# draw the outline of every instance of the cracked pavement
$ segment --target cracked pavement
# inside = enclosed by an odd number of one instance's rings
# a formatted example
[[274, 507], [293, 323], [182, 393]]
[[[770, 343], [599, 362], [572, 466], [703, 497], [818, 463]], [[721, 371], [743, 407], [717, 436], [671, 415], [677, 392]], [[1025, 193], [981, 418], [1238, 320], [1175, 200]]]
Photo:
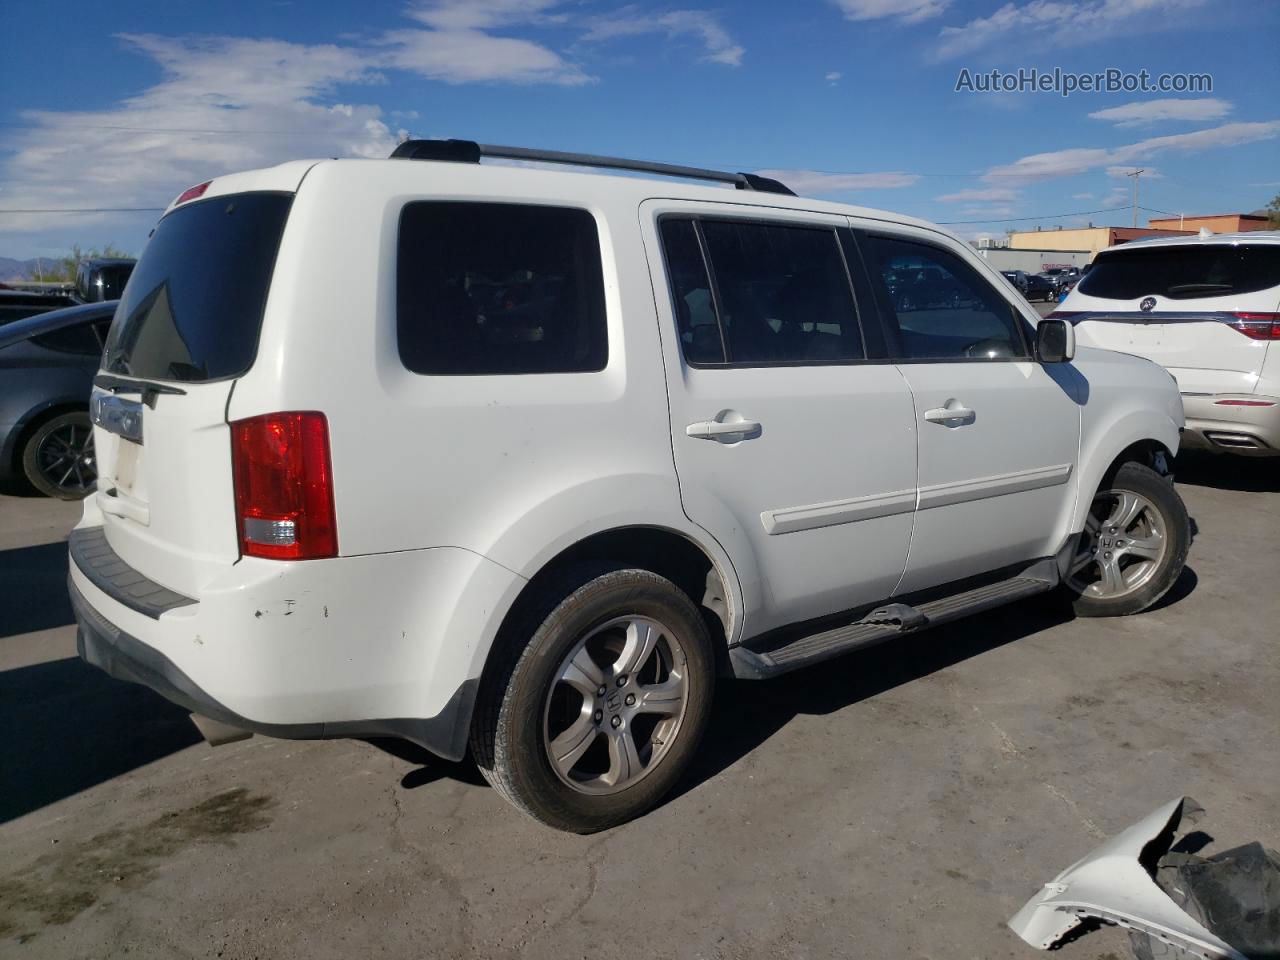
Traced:
[[[668, 802], [638, 822], [590, 838], [556, 834], [522, 817], [487, 788], [471, 765], [442, 763], [403, 743], [247, 741], [212, 749], [200, 742], [182, 710], [78, 663], [64, 597], [65, 537], [79, 507], [31, 498], [0, 497], [0, 722], [0, 955], [29, 958], [174, 957], [272, 958], [427, 957], [627, 958], [856, 957], [1017, 958], [1035, 954], [1002, 925], [1039, 884], [1160, 803], [1189, 792], [1208, 808], [1203, 827], [1225, 845], [1280, 839], [1280, 783], [1277, 624], [1280, 620], [1280, 464], [1195, 458], [1178, 464], [1181, 489], [1199, 529], [1187, 574], [1165, 607], [1124, 621], [1071, 621], [1036, 599], [764, 684], [722, 683], [711, 730], [695, 768]], [[1064, 947], [1063, 960], [1128, 955], [1123, 935], [1102, 929]]]

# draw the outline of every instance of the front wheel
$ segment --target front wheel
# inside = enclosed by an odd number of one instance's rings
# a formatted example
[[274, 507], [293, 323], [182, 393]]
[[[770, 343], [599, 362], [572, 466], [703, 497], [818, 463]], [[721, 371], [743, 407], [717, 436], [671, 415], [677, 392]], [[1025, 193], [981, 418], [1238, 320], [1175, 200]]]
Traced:
[[549, 594], [549, 604], [561, 598], [540, 620], [522, 645], [519, 631], [494, 655], [499, 658], [482, 685], [472, 732], [472, 750], [480, 770], [493, 787], [523, 812], [553, 827], [576, 833], [591, 833], [625, 822], [649, 810], [672, 788], [692, 756], [709, 720], [714, 680], [714, 659], [706, 626], [689, 597], [668, 579], [638, 568], [582, 572]]
[[1124, 616], [1146, 610], [1166, 594], [1182, 573], [1190, 544], [1190, 525], [1185, 506], [1171, 483], [1146, 466], [1131, 461], [1120, 467], [1095, 495], [1065, 581], [1077, 616]]
[[96, 478], [96, 461], [94, 451], [92, 426], [87, 412], [73, 411], [56, 416], [39, 425], [25, 443], [22, 455], [22, 465], [26, 477], [35, 488], [47, 496], [65, 500], [83, 499], [93, 488]]

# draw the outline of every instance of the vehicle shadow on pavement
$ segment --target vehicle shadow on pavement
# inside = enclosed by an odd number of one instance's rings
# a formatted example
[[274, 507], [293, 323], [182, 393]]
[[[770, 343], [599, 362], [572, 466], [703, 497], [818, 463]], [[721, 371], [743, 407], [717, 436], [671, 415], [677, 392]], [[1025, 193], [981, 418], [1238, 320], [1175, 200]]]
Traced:
[[[877, 646], [766, 681], [723, 680], [717, 688], [711, 724], [688, 773], [663, 802], [668, 803], [741, 760], [779, 732], [798, 715], [826, 715], [920, 679], [961, 662], [1074, 619], [1067, 604], [1040, 596], [926, 631], [893, 638]], [[1189, 566], [1155, 609], [1179, 602], [1194, 590], [1198, 579]]]
[[1179, 455], [1174, 462], [1173, 472], [1177, 484], [1233, 491], [1271, 493], [1280, 492], [1280, 458], [1260, 458], [1226, 455], [1219, 455], [1198, 451], [1188, 451]]
[[65, 541], [0, 551], [0, 582], [5, 586], [0, 591], [0, 639], [71, 624], [74, 619], [67, 591], [68, 554]]
[[117, 680], [73, 657], [0, 672], [0, 784], [0, 823], [6, 822], [199, 742], [200, 737], [187, 712], [142, 686]]

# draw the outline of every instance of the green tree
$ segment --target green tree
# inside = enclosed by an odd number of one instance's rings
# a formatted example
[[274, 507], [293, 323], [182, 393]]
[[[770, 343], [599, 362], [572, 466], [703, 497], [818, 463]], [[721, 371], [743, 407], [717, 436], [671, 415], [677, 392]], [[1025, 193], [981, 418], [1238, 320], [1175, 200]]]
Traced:
[[1272, 229], [1280, 229], [1280, 193], [1270, 201], [1266, 209]]

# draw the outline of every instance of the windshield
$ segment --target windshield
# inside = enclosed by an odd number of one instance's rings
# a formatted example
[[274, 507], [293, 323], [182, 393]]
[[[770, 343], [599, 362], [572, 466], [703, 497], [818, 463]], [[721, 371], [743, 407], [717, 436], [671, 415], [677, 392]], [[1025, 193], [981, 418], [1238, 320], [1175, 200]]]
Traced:
[[293, 196], [279, 193], [244, 193], [205, 200], [174, 210], [159, 222], [123, 293], [105, 348], [103, 369], [109, 372], [150, 379], [196, 382], [239, 376], [252, 364], [278, 246]]
[[1154, 295], [1175, 299], [1189, 299], [1256, 292], [1280, 285], [1280, 245], [1207, 245], [1173, 246], [1106, 252], [1098, 256], [1093, 267], [1077, 286], [1080, 292], [1094, 297], [1125, 300]]

